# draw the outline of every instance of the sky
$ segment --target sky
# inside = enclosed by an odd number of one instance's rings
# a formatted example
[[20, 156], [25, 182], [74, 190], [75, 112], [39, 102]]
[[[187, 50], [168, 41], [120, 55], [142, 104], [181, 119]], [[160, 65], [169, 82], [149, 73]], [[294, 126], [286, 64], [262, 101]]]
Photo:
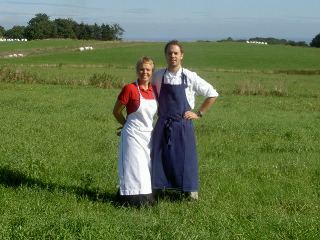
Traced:
[[310, 42], [320, 31], [320, 0], [218, 0], [163, 0], [159, 1], [133, 0], [56, 0], [52, 1], [38, 0], [16, 0], [10, 1], [0, 0], [0, 25], [7, 30], [16, 25], [21, 26], [27, 26], [28, 21], [38, 13], [45, 13], [53, 20], [59, 18], [70, 18], [79, 23], [92, 24], [110, 24], [117, 23], [125, 30], [122, 40], [140, 40], [165, 41], [175, 39], [182, 41], [209, 40], [220, 40], [230, 37], [234, 39], [248, 39], [254, 37], [271, 37], [290, 40]]

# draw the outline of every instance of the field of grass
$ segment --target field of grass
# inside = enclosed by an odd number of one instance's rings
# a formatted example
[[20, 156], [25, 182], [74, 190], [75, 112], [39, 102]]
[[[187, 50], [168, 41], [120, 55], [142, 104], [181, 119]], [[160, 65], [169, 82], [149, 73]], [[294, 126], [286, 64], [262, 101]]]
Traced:
[[116, 42], [93, 41], [85, 41], [77, 40], [79, 41], [71, 40], [33, 40], [35, 41], [23, 42], [5, 42], [2, 44], [0, 44], [0, 52], [1, 54], [8, 53], [10, 54], [15, 53], [24, 53], [41, 51], [64, 50], [75, 50], [76, 48], [90, 46], [94, 47], [109, 46], [116, 44]]
[[[205, 43], [185, 43], [184, 66], [192, 69], [215, 86], [221, 95], [204, 117], [194, 121], [199, 155], [200, 189], [198, 202], [191, 202], [169, 192], [156, 206], [139, 209], [120, 206], [116, 203], [117, 177], [117, 153], [120, 139], [116, 134], [117, 123], [112, 114], [113, 105], [120, 90], [120, 85], [113, 85], [85, 84], [95, 77], [98, 81], [128, 83], [135, 80], [134, 64], [140, 56], [147, 55], [155, 60], [157, 69], [165, 66], [163, 51], [164, 43], [113, 43], [113, 47], [103, 47], [89, 52], [67, 51], [31, 55], [21, 58], [0, 58], [0, 239], [253, 239], [320, 239], [320, 106], [319, 49], [282, 46], [248, 45], [240, 43]], [[39, 49], [71, 49], [79, 42], [65, 41], [41, 41]], [[35, 49], [35, 42], [30, 42], [30, 49]], [[202, 99], [198, 98], [198, 106]]]

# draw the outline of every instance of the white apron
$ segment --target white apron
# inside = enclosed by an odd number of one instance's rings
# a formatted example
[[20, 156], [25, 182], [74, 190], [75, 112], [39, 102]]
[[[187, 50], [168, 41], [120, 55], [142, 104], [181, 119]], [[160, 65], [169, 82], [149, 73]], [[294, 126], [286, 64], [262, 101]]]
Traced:
[[120, 146], [118, 156], [118, 168], [120, 188], [120, 195], [131, 195], [148, 194], [152, 193], [151, 182], [151, 159], [150, 155], [152, 146], [151, 140], [153, 127], [153, 120], [157, 110], [157, 104], [156, 99], [144, 99], [140, 92], [138, 81], [136, 83], [140, 98], [140, 105], [137, 111], [127, 116], [126, 123], [121, 131], [120, 142]]

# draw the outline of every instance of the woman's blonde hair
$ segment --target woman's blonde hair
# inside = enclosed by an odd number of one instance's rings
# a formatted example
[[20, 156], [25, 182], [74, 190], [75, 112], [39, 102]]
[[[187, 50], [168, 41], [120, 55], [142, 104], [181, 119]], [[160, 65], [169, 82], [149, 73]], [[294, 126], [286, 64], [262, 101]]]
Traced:
[[138, 60], [138, 61], [136, 65], [136, 72], [138, 75], [139, 71], [139, 70], [142, 64], [148, 63], [149, 64], [152, 66], [152, 72], [154, 72], [154, 64], [153, 60], [150, 57], [144, 56], [142, 57]]

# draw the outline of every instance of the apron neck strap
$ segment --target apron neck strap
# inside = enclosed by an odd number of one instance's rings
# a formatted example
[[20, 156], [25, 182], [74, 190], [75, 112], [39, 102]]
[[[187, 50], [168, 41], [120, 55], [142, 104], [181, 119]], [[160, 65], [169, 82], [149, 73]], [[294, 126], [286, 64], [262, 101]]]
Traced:
[[[141, 93], [138, 81], [137, 79], [136, 83], [135, 83], [138, 90], [138, 91], [140, 98], [144, 98], [143, 97]], [[152, 93], [155, 100], [156, 98], [156, 96], [152, 88]], [[149, 84], [148, 85], [149, 87]]]
[[140, 98], [142, 97], [139, 86], [138, 79], [136, 82], [136, 87], [137, 87]]
[[[185, 87], [186, 89], [187, 87], [187, 78], [183, 71], [183, 68], [181, 68], [182, 70], [181, 77], [182, 83]], [[162, 85], [164, 82], [164, 77], [168, 69], [167, 67], [162, 77]]]

